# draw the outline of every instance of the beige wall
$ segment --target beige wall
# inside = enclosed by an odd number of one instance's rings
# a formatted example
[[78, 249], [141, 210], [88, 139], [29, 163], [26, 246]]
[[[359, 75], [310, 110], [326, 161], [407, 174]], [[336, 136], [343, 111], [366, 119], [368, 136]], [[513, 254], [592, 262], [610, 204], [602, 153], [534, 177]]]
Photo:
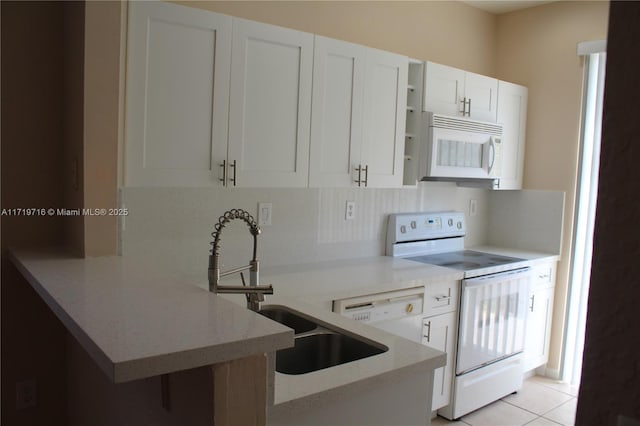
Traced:
[[608, 2], [568, 2], [564, 1], [502, 15], [498, 18], [497, 53], [497, 78], [515, 82], [529, 87], [528, 117], [524, 177], [524, 187], [530, 189], [566, 191], [562, 259], [559, 265], [555, 297], [550, 358], [548, 365], [551, 374], [559, 369], [563, 331], [563, 320], [566, 307], [567, 284], [571, 243], [577, 169], [583, 64], [582, 60], [576, 55], [576, 46], [579, 41], [607, 39]]
[[[92, 1], [85, 3], [84, 97], [84, 207], [92, 209], [107, 209], [117, 207], [118, 140], [120, 136], [121, 56], [121, 3], [112, 1]], [[103, 216], [85, 216], [84, 239], [86, 257], [115, 254], [117, 249], [117, 217], [112, 215]]]
[[179, 3], [230, 15], [296, 29], [399, 53], [416, 59], [429, 60], [488, 75], [495, 75], [496, 39], [496, 16], [459, 2], [445, 1], [310, 1], [295, 2], [283, 1], [216, 1], [212, 2], [190, 1]]

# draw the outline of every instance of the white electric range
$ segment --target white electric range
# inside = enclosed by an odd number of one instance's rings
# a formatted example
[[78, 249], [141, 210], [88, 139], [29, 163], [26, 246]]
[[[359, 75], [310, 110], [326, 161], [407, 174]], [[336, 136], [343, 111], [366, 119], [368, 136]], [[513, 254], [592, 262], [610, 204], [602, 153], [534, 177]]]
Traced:
[[437, 413], [449, 419], [455, 419], [520, 389], [522, 385], [522, 357], [529, 291], [530, 271], [527, 260], [464, 249], [465, 224], [463, 212], [437, 212], [427, 213], [393, 214], [389, 216], [386, 251], [389, 256], [403, 257], [407, 260], [456, 269], [465, 273], [461, 283], [458, 328], [451, 402]]

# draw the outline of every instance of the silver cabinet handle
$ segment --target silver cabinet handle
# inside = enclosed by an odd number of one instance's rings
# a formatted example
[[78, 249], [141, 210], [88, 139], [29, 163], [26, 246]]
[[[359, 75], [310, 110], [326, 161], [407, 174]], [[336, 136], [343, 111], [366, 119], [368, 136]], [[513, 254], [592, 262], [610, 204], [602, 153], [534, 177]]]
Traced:
[[222, 160], [224, 161], [220, 164], [220, 166], [222, 169], [222, 178], [218, 179], [222, 182], [223, 186], [227, 186], [227, 167], [226, 160]]
[[229, 164], [230, 165], [228, 166], [233, 168], [233, 177], [234, 178], [230, 179], [233, 184], [234, 188], [236, 186], [237, 182], [236, 174], [237, 172], [237, 164], [236, 160], [233, 160], [233, 163]]
[[443, 295], [441, 296], [435, 296], [436, 301], [447, 300], [451, 299], [451, 296], [449, 295]]
[[426, 328], [426, 334], [422, 336], [427, 339], [428, 344], [430, 341], [431, 321], [429, 321], [423, 324]]
[[366, 188], [368, 185], [368, 165], [366, 165], [364, 170], [365, 174], [364, 185]]
[[462, 102], [463, 110], [459, 112], [461, 112], [463, 116], [470, 116], [471, 103], [471, 99], [464, 96], [461, 102]]
[[463, 110], [459, 112], [463, 113], [462, 114], [464, 117], [466, 114], [466, 110], [467, 98], [465, 97], [464, 96], [461, 102], [462, 102]]
[[530, 297], [531, 303], [530, 307], [529, 308], [532, 313], [534, 310], [535, 294]]
[[[362, 183], [366, 188], [368, 185], [368, 165], [367, 165], [363, 168], [361, 164], [359, 164], [354, 170], [358, 172], [358, 175], [357, 180], [353, 181], [358, 184], [358, 187], [362, 186]], [[362, 172], [364, 172], [364, 179], [362, 179]]]

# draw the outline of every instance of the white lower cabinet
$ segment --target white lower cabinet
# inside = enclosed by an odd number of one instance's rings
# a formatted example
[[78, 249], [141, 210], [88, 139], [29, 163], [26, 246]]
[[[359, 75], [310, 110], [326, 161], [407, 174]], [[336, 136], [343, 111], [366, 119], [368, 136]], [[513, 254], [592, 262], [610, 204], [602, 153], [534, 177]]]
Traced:
[[438, 368], [434, 372], [434, 384], [432, 404], [432, 410], [434, 411], [449, 404], [450, 402], [453, 377], [453, 369], [455, 345], [457, 330], [457, 312], [451, 312], [434, 316], [423, 319], [423, 335], [422, 344], [447, 353], [447, 364], [443, 367]]
[[442, 281], [425, 286], [424, 311], [422, 344], [447, 353], [447, 361], [445, 366], [435, 370], [434, 375], [434, 384], [432, 404], [433, 412], [445, 406], [450, 403], [454, 372], [455, 353], [456, 347], [460, 281]]
[[525, 340], [525, 347], [523, 361], [523, 368], [525, 372], [544, 365], [548, 360], [553, 306], [555, 286], [555, 262], [538, 265], [533, 267], [533, 273], [532, 286], [530, 294]]
[[402, 187], [406, 95], [408, 64], [408, 57], [316, 35], [315, 42], [309, 183], [310, 187]]

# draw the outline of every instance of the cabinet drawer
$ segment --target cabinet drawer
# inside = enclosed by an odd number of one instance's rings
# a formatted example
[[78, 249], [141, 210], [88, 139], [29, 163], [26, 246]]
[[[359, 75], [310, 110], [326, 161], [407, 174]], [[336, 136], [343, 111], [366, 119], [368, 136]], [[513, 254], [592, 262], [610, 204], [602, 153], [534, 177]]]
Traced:
[[532, 276], [532, 291], [535, 290], [548, 287], [552, 287], [555, 285], [556, 263], [552, 262], [539, 265], [533, 267]]
[[460, 281], [445, 281], [427, 285], [425, 289], [424, 314], [425, 317], [439, 314], [447, 312], [456, 311], [458, 306]]

